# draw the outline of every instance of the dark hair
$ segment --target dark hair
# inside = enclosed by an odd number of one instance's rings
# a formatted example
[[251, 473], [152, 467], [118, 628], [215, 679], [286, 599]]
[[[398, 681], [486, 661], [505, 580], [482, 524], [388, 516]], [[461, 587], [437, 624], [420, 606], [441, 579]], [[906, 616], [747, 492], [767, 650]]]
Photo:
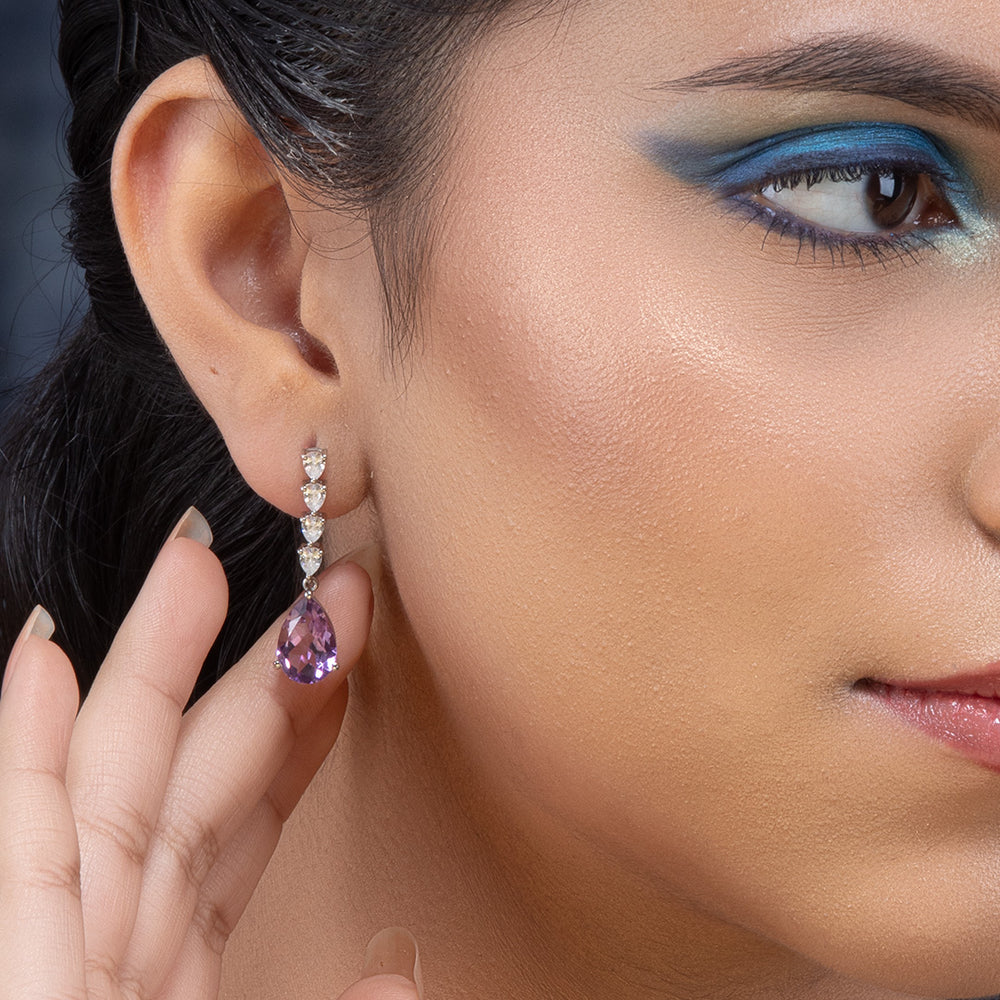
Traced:
[[267, 150], [291, 173], [339, 203], [367, 211], [382, 273], [391, 343], [399, 350], [412, 323], [427, 219], [422, 217], [434, 164], [446, 141], [443, 108], [463, 50], [516, 0], [297, 0], [62, 0], [59, 58], [73, 108], [66, 142], [76, 180], [68, 194], [71, 222], [67, 240], [84, 273], [90, 303], [84, 319], [57, 357], [33, 380], [5, 430], [0, 467], [0, 525], [4, 566], [1, 631], [7, 649], [34, 603], [43, 603], [55, 616], [61, 644], [77, 667], [82, 689], [86, 691], [165, 536], [187, 506], [194, 503], [209, 518], [230, 586], [230, 614], [201, 675], [200, 690], [238, 658], [294, 597], [296, 523], [255, 495], [240, 477], [217, 430], [187, 386], [153, 327], [131, 277], [114, 222], [110, 194], [110, 162], [115, 138], [128, 111], [146, 86], [170, 65], [204, 53]]

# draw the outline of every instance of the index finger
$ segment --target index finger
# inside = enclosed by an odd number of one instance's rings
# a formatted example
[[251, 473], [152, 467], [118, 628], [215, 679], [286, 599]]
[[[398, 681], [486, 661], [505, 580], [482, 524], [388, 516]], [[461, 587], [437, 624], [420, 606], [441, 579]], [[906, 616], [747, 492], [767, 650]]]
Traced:
[[[161, 806], [185, 704], [226, 613], [227, 586], [219, 559], [207, 548], [208, 535], [173, 537], [161, 549], [140, 592], [121, 627], [81, 709], [71, 741], [66, 781], [76, 820], [82, 859], [81, 881], [83, 910], [88, 927], [87, 951], [90, 969], [111, 968], [123, 949], [137, 912], [144, 860]], [[178, 527], [182, 532], [193, 514], [190, 510]]]
[[79, 697], [73, 669], [62, 650], [39, 634], [29, 634], [18, 641], [18, 650], [8, 663], [8, 680], [0, 701], [0, 926], [5, 930], [0, 940], [0, 996], [8, 1000], [82, 995], [84, 936], [79, 894], [79, 855], [74, 821], [64, 783], [67, 751]]

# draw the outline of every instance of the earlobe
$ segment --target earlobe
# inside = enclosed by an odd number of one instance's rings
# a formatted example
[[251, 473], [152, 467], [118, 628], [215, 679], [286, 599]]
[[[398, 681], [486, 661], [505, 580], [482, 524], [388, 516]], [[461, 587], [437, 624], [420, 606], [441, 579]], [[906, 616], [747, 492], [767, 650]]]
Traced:
[[174, 66], [150, 85], [130, 114], [117, 139], [112, 167], [112, 192], [118, 229], [138, 288], [156, 326], [188, 382], [218, 426], [245, 480], [265, 499], [292, 514], [301, 506], [297, 469], [301, 448], [317, 443], [326, 448], [338, 472], [328, 498], [328, 509], [334, 516], [354, 508], [364, 496], [368, 478], [361, 450], [351, 426], [334, 344], [321, 341], [303, 329], [300, 319], [300, 283], [310, 248], [295, 223], [287, 199], [289, 187], [225, 91], [207, 60], [199, 57]]

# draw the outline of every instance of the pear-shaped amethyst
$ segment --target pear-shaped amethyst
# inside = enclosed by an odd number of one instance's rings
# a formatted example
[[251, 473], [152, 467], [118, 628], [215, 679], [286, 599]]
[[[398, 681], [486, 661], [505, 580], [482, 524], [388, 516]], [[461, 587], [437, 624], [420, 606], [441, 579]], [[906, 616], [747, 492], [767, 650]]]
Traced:
[[280, 631], [276, 653], [275, 662], [292, 681], [310, 684], [320, 681], [331, 672], [338, 669], [335, 632], [332, 625], [322, 605], [314, 599], [303, 596], [292, 607]]

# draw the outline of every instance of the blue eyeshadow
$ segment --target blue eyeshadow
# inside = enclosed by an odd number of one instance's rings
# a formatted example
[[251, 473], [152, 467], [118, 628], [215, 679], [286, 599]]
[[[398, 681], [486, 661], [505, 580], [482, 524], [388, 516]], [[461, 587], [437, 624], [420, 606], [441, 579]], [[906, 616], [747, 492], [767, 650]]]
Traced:
[[639, 137], [639, 149], [655, 163], [684, 182], [706, 186], [724, 195], [737, 194], [782, 176], [841, 166], [859, 166], [890, 169], [902, 167], [935, 176], [968, 203], [971, 185], [953, 155], [935, 139], [923, 130], [905, 125], [864, 122], [850, 122], [814, 127], [800, 128], [731, 148], [672, 139], [649, 131]]

